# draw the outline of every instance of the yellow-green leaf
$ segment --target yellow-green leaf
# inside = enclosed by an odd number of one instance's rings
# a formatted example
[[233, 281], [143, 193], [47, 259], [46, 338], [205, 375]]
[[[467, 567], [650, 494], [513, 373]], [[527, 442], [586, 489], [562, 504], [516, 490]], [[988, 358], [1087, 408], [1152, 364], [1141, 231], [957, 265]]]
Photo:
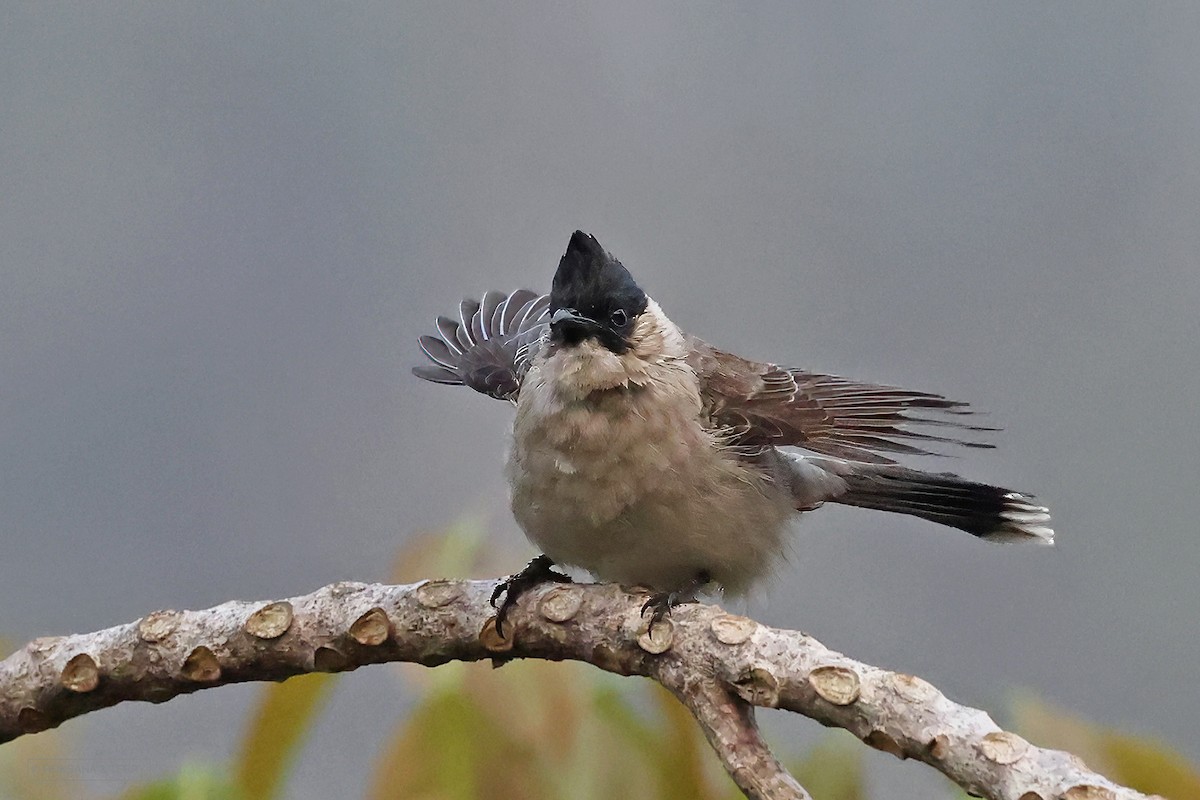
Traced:
[[51, 730], [34, 735], [24, 736], [0, 747], [0, 798], [7, 800], [65, 800], [74, 794], [68, 789], [78, 785], [79, 777], [74, 770], [79, 760], [71, 757], [64, 746], [63, 731]]
[[695, 718], [671, 693], [656, 684], [649, 687], [662, 720], [662, 729], [658, 745], [650, 751], [654, 758], [660, 777], [660, 797], [664, 800], [714, 800], [718, 796], [713, 786], [711, 765], [715, 763], [715, 757], [711, 751]]
[[241, 796], [225, 775], [217, 769], [191, 764], [183, 766], [175, 776], [130, 789], [121, 795], [121, 800], [241, 800]]
[[261, 700], [249, 723], [233, 766], [234, 781], [245, 800], [271, 800], [279, 796], [288, 776], [290, 767], [314, 721], [338, 676], [325, 673], [316, 673], [294, 677], [281, 683], [268, 684], [261, 693]]
[[390, 571], [390, 578], [397, 583], [405, 583], [428, 579], [447, 578], [466, 578], [475, 573], [483, 549], [482, 544], [485, 538], [485, 527], [481, 518], [468, 515], [441, 531], [423, 533], [409, 538], [398, 551]]
[[1200, 797], [1200, 770], [1167, 744], [1149, 737], [1139, 737], [1086, 722], [1025, 696], [1014, 703], [1014, 711], [1019, 731], [1040, 746], [1065, 750], [1079, 756], [1093, 769], [1114, 781], [1149, 794], [1157, 794], [1172, 800], [1193, 800]]
[[547, 796], [546, 786], [539, 773], [535, 751], [484, 714], [471, 696], [460, 691], [440, 691], [427, 698], [400, 729], [382, 753], [368, 797], [372, 800], [473, 800], [480, 797], [495, 800], [523, 800]]
[[791, 771], [798, 782], [808, 790], [813, 797], [822, 800], [865, 800], [864, 777], [862, 759], [864, 749], [860, 743], [848, 734], [833, 733], [826, 736], [816, 745], [808, 753]]
[[1140, 738], [1124, 734], [1111, 733], [1104, 742], [1106, 760], [1114, 766], [1119, 781], [1149, 794], [1157, 794], [1172, 800], [1180, 800], [1200, 798], [1200, 771], [1179, 753], [1163, 743], [1147, 738]]

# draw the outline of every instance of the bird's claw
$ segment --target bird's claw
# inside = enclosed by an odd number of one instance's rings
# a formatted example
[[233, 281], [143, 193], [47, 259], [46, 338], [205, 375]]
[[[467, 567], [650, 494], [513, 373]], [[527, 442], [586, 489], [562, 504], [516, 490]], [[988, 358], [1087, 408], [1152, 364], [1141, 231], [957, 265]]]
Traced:
[[[572, 583], [572, 577], [552, 570], [553, 561], [544, 554], [532, 559], [526, 567], [497, 584], [490, 597], [490, 604], [497, 609], [496, 624], [496, 631], [502, 638], [504, 634], [503, 627], [509, 611], [521, 594], [537, 585], [545, 582]], [[505, 595], [503, 602], [496, 605], [501, 594]]]
[[706, 570], [702, 570], [681, 588], [671, 591], [660, 591], [652, 593], [641, 607], [641, 616], [645, 617], [648, 612], [652, 612], [647, 630], [652, 633], [654, 625], [670, 615], [672, 609], [680, 605], [698, 602], [695, 594], [702, 589], [712, 581], [710, 573]]
[[641, 616], [644, 617], [651, 612], [648, 630], [652, 630], [654, 626], [670, 614], [672, 609], [680, 605], [697, 602], [695, 598], [690, 592], [673, 591], [669, 592], [655, 592], [646, 600], [641, 609]]

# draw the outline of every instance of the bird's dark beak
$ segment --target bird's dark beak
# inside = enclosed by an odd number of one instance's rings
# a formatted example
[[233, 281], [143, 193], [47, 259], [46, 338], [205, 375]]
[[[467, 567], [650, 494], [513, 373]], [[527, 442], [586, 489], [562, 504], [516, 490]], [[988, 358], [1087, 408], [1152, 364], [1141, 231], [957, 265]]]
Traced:
[[550, 323], [552, 338], [554, 342], [572, 345], [577, 344], [590, 336], [595, 335], [599, 327], [596, 322], [577, 313], [574, 309], [560, 308], [552, 315]]

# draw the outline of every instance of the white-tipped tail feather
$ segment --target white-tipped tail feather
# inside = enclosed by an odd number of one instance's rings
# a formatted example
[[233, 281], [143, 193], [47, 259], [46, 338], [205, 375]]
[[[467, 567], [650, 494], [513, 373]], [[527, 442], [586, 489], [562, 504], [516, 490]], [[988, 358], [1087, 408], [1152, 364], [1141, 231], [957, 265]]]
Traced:
[[[800, 457], [793, 460], [793, 474], [797, 481], [793, 491], [801, 505], [812, 505], [814, 488], [830, 502], [912, 515], [962, 530], [989, 541], [1022, 541], [1050, 545], [1055, 542], [1048, 509], [1037, 504], [1031, 496], [995, 486], [969, 481], [951, 473], [928, 473], [896, 465], [869, 464], [817, 457]], [[819, 468], [828, 477], [815, 483], [813, 466]]]
[[1048, 508], [1034, 504], [1032, 497], [1016, 492], [1009, 492], [1004, 495], [1005, 502], [999, 517], [1004, 521], [994, 532], [983, 537], [993, 541], [1033, 542], [1051, 547], [1054, 543], [1054, 530], [1050, 527], [1051, 519]]

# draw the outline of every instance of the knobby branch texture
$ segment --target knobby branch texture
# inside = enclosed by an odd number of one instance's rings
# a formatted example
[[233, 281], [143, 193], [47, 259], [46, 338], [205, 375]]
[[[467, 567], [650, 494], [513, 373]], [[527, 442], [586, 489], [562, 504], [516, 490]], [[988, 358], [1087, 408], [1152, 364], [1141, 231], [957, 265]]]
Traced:
[[495, 584], [481, 581], [429, 581], [408, 585], [333, 584], [308, 595], [272, 602], [230, 602], [201, 611], [157, 611], [135, 622], [88, 634], [38, 638], [0, 663], [0, 743], [53, 727], [73, 717], [129, 700], [163, 702], [178, 695], [231, 683], [282, 679], [302, 673], [340, 671], [383, 662], [413, 662], [432, 667], [453, 660], [534, 658], [584, 661], [616, 674], [648, 676], [665, 686], [691, 710], [729, 774], [749, 798], [808, 798], [803, 788], [785, 771], [764, 742], [753, 719], [755, 706], [786, 709], [849, 731], [873, 747], [931, 765], [973, 795], [1000, 800], [1125, 800], [1147, 796], [1104, 779], [1068, 753], [1035, 747], [1017, 735], [1001, 730], [985, 712], [954, 703], [924, 679], [863, 664], [829, 649], [805, 633], [772, 628], [708, 605], [685, 605], [650, 630], [640, 612], [645, 595], [613, 585], [549, 585], [526, 592], [505, 623], [506, 639], [495, 632], [495, 613], [488, 601]]

